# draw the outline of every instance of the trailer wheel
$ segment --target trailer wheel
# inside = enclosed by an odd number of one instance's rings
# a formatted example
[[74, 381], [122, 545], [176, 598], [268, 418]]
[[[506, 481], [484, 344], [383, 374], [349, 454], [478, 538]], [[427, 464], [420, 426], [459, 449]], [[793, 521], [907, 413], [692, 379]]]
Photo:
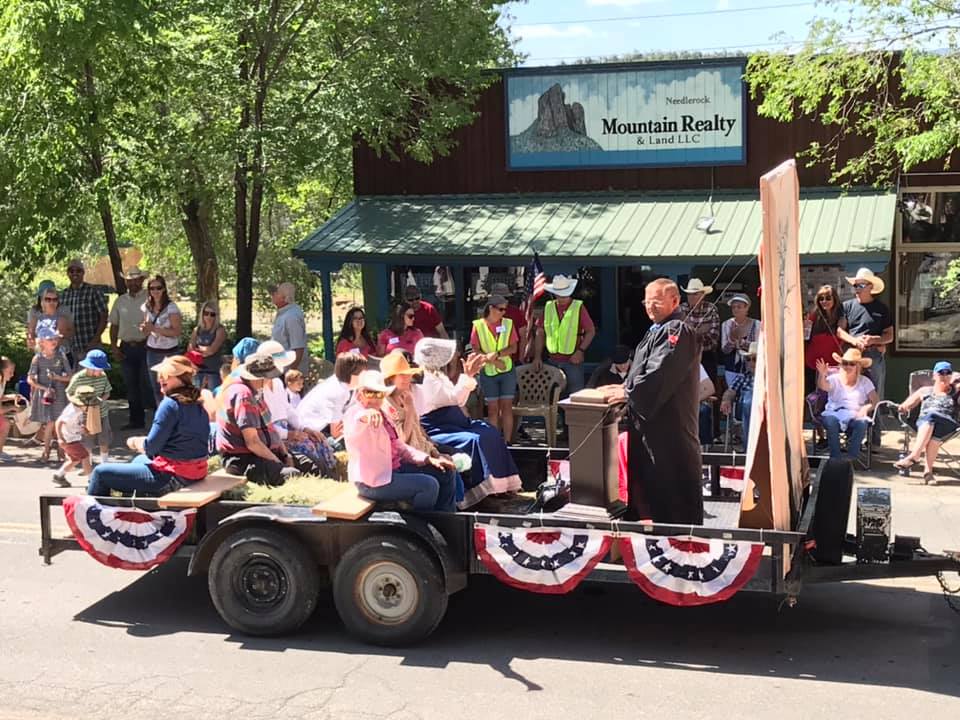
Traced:
[[208, 585], [211, 598], [219, 614], [230, 627], [249, 635], [277, 635], [292, 632], [301, 626], [315, 610], [319, 592], [319, 572], [315, 560], [298, 540], [287, 534], [264, 528], [245, 528], [225, 539], [213, 555], [208, 573]]
[[445, 615], [448, 599], [441, 570], [425, 548], [403, 537], [394, 535], [380, 535], [367, 538], [350, 547], [343, 555], [336, 568], [333, 579], [333, 594], [337, 611], [349, 632], [364, 641], [372, 644], [392, 646], [413, 644], [429, 636]]

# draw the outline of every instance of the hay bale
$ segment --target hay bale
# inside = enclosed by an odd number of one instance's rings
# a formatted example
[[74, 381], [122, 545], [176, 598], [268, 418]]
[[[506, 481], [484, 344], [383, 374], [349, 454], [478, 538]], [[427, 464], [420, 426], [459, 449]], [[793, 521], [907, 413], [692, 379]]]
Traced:
[[[330, 478], [307, 475], [301, 475], [289, 479], [280, 487], [269, 487], [252, 483], [247, 483], [231, 492], [229, 499], [255, 503], [301, 505], [312, 506], [318, 503], [332, 498], [348, 489], [346, 484]], [[228, 498], [226, 493], [223, 497]]]

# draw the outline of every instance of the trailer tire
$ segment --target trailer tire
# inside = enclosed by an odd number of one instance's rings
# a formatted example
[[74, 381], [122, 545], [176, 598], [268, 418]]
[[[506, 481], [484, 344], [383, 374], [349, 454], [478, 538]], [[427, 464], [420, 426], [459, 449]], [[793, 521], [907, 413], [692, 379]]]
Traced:
[[816, 507], [813, 521], [812, 536], [816, 543], [812, 555], [820, 564], [842, 565], [844, 545], [854, 482], [854, 475], [851, 461], [844, 459], [828, 459], [821, 474]]
[[319, 592], [319, 571], [315, 560], [299, 540], [288, 534], [260, 527], [247, 527], [229, 536], [215, 550], [208, 572], [208, 585], [211, 598], [219, 614], [230, 627], [246, 634], [260, 636], [279, 635], [295, 631], [310, 617], [316, 608]]
[[448, 599], [441, 570], [435, 558], [420, 544], [400, 535], [377, 535], [360, 541], [349, 548], [339, 560], [333, 578], [333, 593], [336, 609], [348, 631], [356, 637], [368, 643], [385, 646], [400, 646], [414, 644], [428, 637], [441, 621], [446, 611]]

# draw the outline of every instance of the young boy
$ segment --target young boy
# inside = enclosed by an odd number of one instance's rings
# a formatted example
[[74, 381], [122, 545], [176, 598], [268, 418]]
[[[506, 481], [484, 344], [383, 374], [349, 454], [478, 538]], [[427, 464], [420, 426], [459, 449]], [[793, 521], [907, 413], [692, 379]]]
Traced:
[[71, 483], [66, 479], [66, 473], [79, 463], [88, 476], [91, 471], [91, 462], [90, 453], [83, 441], [88, 435], [86, 428], [86, 408], [97, 402], [98, 396], [93, 386], [82, 385], [75, 388], [70, 402], [61, 413], [55, 423], [55, 430], [60, 448], [66, 456], [62, 466], [53, 474], [53, 482], [60, 487], [70, 487]]
[[[112, 434], [107, 411], [102, 402], [109, 398], [112, 388], [106, 372], [111, 367], [105, 352], [99, 349], [92, 349], [87, 354], [85, 358], [78, 363], [79, 369], [70, 381], [66, 390], [67, 398], [72, 404], [78, 387], [92, 387], [95, 393], [95, 400], [86, 405], [94, 405], [100, 407], [102, 431], [97, 436], [100, 452], [100, 463], [109, 463], [109, 446]], [[89, 441], [92, 447], [93, 437], [88, 435]]]
[[291, 407], [296, 408], [300, 401], [305, 381], [302, 372], [296, 369], [288, 369], [284, 376], [284, 382], [286, 387], [288, 403]]

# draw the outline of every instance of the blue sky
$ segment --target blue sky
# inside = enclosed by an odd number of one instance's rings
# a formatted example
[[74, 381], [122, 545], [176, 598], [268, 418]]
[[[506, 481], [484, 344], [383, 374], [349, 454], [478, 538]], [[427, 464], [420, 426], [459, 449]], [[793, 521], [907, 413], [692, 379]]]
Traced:
[[[530, 0], [525, 3], [512, 3], [506, 7], [512, 16], [513, 35], [521, 37], [518, 48], [529, 55], [526, 65], [552, 65], [586, 56], [595, 57], [633, 52], [728, 49], [747, 52], [752, 49], [781, 49], [773, 37], [780, 33], [793, 40], [803, 40], [810, 20], [828, 12], [820, 3], [801, 0]], [[674, 17], [648, 17], [657, 15]]]

